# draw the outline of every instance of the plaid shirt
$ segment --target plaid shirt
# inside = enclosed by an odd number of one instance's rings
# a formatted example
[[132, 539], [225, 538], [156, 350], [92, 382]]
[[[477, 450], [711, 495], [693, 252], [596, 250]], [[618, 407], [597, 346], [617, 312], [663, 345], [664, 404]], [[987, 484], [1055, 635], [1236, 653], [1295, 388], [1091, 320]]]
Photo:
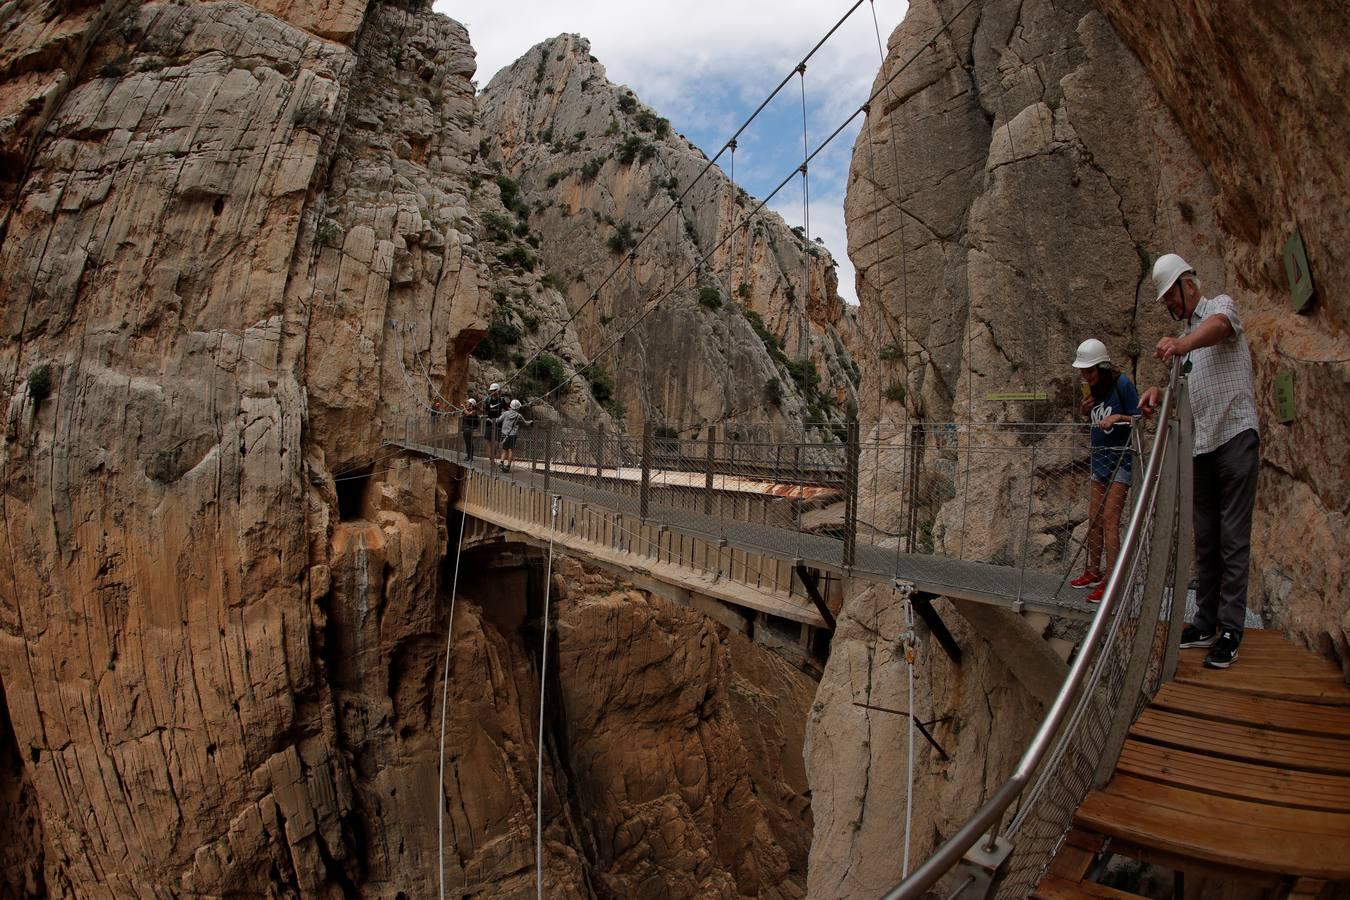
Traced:
[[1212, 452], [1237, 435], [1249, 429], [1258, 430], [1251, 361], [1248, 344], [1234, 300], [1226, 294], [1211, 298], [1202, 298], [1197, 305], [1183, 334], [1187, 335], [1211, 315], [1223, 314], [1233, 326], [1233, 335], [1215, 345], [1191, 351], [1186, 358], [1192, 365], [1188, 383], [1195, 428], [1194, 456]]

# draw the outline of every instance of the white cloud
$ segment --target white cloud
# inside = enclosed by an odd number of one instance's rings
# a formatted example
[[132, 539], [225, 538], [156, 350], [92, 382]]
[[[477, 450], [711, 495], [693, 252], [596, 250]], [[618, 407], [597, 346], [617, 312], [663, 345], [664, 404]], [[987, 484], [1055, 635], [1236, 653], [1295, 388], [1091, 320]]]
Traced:
[[[735, 129], [853, 4], [845, 1], [785, 0], [730, 3], [725, 0], [691, 0], [639, 4], [609, 0], [559, 3], [555, 0], [435, 0], [434, 9], [465, 23], [478, 56], [480, 85], [539, 42], [565, 32], [584, 35], [612, 81], [629, 85], [648, 104], [713, 155]], [[811, 149], [815, 147], [866, 99], [879, 68], [878, 31], [883, 45], [906, 11], [906, 0], [869, 0], [860, 6], [808, 63], [805, 82]], [[765, 116], [773, 122], [742, 139], [736, 161], [736, 180], [759, 196], [775, 187], [801, 159], [801, 85], [790, 82]], [[856, 122], [811, 164], [811, 231], [822, 237], [840, 264], [841, 294], [854, 301], [853, 269], [847, 259], [841, 206]], [[770, 204], [796, 225], [802, 222], [800, 192], [790, 185]]]

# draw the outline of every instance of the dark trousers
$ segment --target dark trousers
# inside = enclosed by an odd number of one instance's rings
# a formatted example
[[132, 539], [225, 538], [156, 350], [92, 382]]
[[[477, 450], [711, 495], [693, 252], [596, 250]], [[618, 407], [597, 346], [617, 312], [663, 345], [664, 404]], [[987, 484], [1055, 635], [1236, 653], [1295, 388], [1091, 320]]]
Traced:
[[474, 458], [473, 441], [473, 432], [470, 430], [463, 430], [462, 434], [467, 460], [471, 462]]
[[1244, 627], [1248, 591], [1251, 525], [1260, 465], [1258, 434], [1250, 429], [1237, 435], [1213, 451], [1193, 457], [1193, 514], [1197, 578], [1197, 611], [1193, 625], [1208, 633], [1216, 628], [1234, 630], [1240, 638]]

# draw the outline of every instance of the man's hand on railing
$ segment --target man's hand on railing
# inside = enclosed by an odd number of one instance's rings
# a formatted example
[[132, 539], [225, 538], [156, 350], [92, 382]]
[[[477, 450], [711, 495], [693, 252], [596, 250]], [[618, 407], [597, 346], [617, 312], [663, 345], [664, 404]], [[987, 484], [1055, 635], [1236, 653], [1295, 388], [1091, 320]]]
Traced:
[[1142, 413], [1146, 416], [1150, 416], [1158, 407], [1161, 403], [1164, 392], [1163, 388], [1154, 386], [1145, 390], [1139, 399], [1139, 407]]

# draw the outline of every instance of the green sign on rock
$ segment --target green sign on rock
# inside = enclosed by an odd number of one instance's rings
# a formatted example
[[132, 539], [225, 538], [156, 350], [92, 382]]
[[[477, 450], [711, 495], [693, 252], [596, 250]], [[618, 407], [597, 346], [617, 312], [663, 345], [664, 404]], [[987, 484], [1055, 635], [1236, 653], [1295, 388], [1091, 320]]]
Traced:
[[1296, 406], [1293, 375], [1293, 371], [1285, 370], [1277, 374], [1274, 380], [1274, 387], [1278, 420], [1283, 423], [1292, 422], [1296, 417]]
[[1295, 311], [1302, 312], [1308, 306], [1314, 294], [1312, 274], [1308, 264], [1305, 248], [1299, 230], [1295, 229], [1283, 249], [1283, 259]]

